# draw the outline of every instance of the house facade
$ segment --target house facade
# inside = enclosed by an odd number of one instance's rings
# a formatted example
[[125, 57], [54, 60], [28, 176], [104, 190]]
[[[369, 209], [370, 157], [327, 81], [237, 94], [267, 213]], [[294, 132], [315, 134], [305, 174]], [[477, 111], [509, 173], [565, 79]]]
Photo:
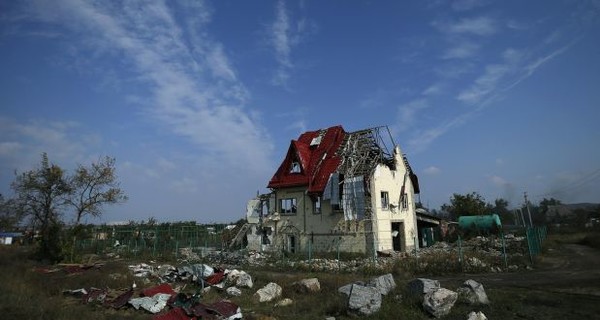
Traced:
[[387, 127], [378, 127], [347, 133], [340, 125], [329, 128], [302, 133], [297, 140], [292, 140], [284, 159], [268, 184], [271, 193], [260, 195], [249, 201], [247, 211], [248, 226], [245, 231], [248, 248], [254, 250], [281, 250], [290, 252], [319, 251], [374, 253], [378, 251], [408, 251], [418, 246], [416, 204], [415, 194], [419, 193], [418, 180], [398, 145], [394, 143]]

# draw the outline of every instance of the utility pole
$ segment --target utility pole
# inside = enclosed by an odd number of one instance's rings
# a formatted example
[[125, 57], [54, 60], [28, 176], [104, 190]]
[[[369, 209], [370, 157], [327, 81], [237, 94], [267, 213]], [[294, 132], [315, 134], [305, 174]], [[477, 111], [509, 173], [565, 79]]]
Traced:
[[527, 212], [529, 217], [530, 227], [533, 227], [531, 215], [529, 207], [529, 202], [527, 196], [527, 192], [524, 192], [525, 206], [526, 204]]

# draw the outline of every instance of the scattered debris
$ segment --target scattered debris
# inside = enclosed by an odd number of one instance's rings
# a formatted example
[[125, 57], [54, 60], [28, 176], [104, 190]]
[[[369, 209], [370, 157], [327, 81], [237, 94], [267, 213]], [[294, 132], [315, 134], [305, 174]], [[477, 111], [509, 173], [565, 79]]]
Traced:
[[166, 307], [167, 303], [171, 296], [171, 294], [158, 293], [151, 297], [143, 297], [131, 299], [130, 298], [129, 303], [136, 309], [140, 309], [140, 307], [152, 313], [158, 313]]

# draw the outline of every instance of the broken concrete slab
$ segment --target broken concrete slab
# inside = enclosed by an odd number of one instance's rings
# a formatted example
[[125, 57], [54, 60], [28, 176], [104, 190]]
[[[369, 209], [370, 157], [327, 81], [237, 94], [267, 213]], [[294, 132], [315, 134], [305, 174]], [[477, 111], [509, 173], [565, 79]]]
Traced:
[[376, 312], [381, 308], [382, 298], [380, 291], [376, 287], [357, 285], [359, 284], [352, 284], [348, 301], [348, 306], [350, 310], [355, 311], [363, 315], [370, 315]]
[[438, 280], [434, 280], [425, 278], [417, 278], [408, 283], [408, 287], [409, 293], [414, 294], [412, 295], [422, 296], [428, 293], [440, 288], [440, 284]]
[[460, 301], [475, 305], [478, 304], [489, 304], [490, 302], [488, 298], [484, 288], [482, 284], [474, 280], [470, 279], [464, 282], [461, 287], [456, 290], [459, 295]]
[[273, 300], [281, 296], [282, 292], [282, 287], [277, 284], [273, 282], [271, 282], [266, 285], [255, 293], [254, 298], [259, 302], [268, 302]]
[[423, 307], [426, 311], [432, 315], [437, 318], [444, 316], [448, 314], [458, 298], [458, 294], [456, 292], [443, 288], [438, 288], [429, 292], [424, 296], [423, 301]]
[[378, 289], [382, 295], [386, 295], [393, 290], [396, 286], [396, 285], [395, 281], [391, 273], [390, 273], [371, 279], [368, 283], [368, 285], [374, 287]]

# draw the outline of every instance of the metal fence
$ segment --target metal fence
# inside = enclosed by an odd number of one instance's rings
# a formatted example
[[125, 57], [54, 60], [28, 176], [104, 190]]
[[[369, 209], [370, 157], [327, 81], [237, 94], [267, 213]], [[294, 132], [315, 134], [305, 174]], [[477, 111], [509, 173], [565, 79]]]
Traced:
[[122, 255], [130, 256], [149, 255], [153, 257], [177, 257], [181, 248], [191, 248], [199, 252], [208, 250], [221, 249], [225, 246], [224, 240], [228, 231], [223, 225], [208, 226], [204, 225], [192, 226], [139, 226], [135, 227], [123, 226], [104, 226], [85, 231], [74, 244], [74, 251], [78, 254], [91, 253], [100, 254], [110, 252], [116, 252]]

